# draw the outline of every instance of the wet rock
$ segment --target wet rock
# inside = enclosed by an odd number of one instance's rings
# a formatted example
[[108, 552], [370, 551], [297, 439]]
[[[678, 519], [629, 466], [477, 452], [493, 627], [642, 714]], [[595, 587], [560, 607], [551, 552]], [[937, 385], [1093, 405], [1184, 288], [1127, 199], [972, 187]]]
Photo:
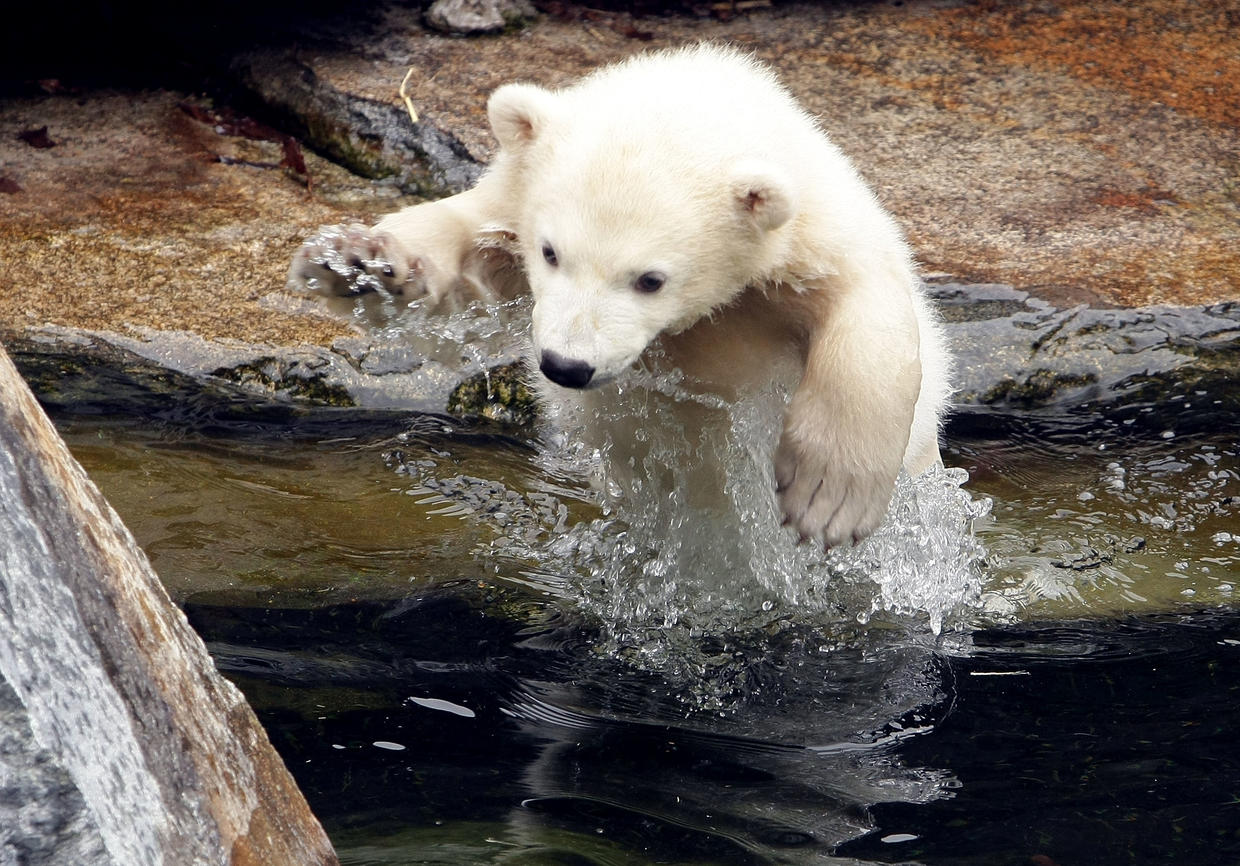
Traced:
[[525, 364], [519, 362], [494, 367], [468, 378], [455, 388], [448, 399], [447, 410], [450, 414], [478, 417], [513, 425], [527, 425], [532, 423], [538, 415], [537, 396], [528, 384], [529, 372]]
[[[230, 392], [221, 399], [237, 399], [238, 394], [320, 405], [443, 413], [453, 401], [452, 394], [481, 372], [476, 361], [450, 365], [430, 359], [411, 348], [376, 337], [341, 338], [329, 348], [313, 346], [292, 347], [211, 341], [188, 332], [150, 331], [132, 335], [51, 328], [8, 339], [7, 345], [42, 402], [87, 405], [101, 399], [101, 412], [134, 390], [128, 381], [135, 376], [142, 390], [201, 390], [205, 385], [225, 386]], [[457, 398], [461, 414], [491, 417], [507, 413], [523, 424], [522, 405], [528, 397], [506, 371], [515, 359], [500, 357], [496, 408], [484, 412], [485, 400]], [[103, 369], [110, 394], [101, 394], [95, 377], [78, 378], [91, 368]]]
[[221, 367], [211, 372], [212, 376], [234, 382], [249, 388], [265, 390], [311, 401], [319, 404], [343, 407], [354, 406], [355, 402], [345, 387], [328, 381], [325, 369], [330, 363], [325, 359], [318, 359], [308, 364], [302, 359], [278, 358], [270, 354], [251, 361], [229, 367]]
[[450, 34], [467, 35], [498, 32], [511, 27], [517, 27], [535, 17], [536, 13], [532, 5], [524, 0], [435, 0], [425, 13], [427, 23], [433, 28]]
[[1113, 555], [1109, 553], [1099, 552], [1096, 548], [1087, 546], [1082, 550], [1065, 557], [1051, 560], [1051, 565], [1057, 568], [1079, 571], [1084, 571], [1096, 568], [1113, 561]]
[[[1240, 303], [1200, 307], [1149, 307], [1125, 310], [1080, 306], [1064, 309], [1003, 285], [932, 284], [957, 361], [957, 404], [1006, 411], [1058, 411], [1105, 408], [1141, 415], [1143, 425], [1159, 425], [1185, 405], [1196, 404], [1198, 424], [1240, 410], [1240, 397], [1233, 385], [1240, 373]], [[43, 399], [56, 399], [57, 370], [95, 361], [116, 366], [142, 359], [174, 374], [199, 379], [209, 376], [255, 393], [328, 405], [459, 414], [518, 424], [530, 423], [538, 408], [516, 357], [500, 355], [489, 358], [484, 371], [476, 354], [450, 362], [435, 359], [387, 332], [339, 338], [329, 347], [289, 347], [209, 341], [191, 333], [149, 330], [133, 335], [49, 328], [30, 332], [36, 339], [10, 339], [11, 346], [44, 358], [37, 370], [26, 366]]]
[[[9, 765], [8, 744], [26, 752], [17, 759], [38, 769], [24, 779], [36, 801], [18, 810], [18, 824], [4, 823], [5, 861], [29, 851], [51, 851], [55, 862], [202, 866], [263, 864], [309, 866], [338, 862], [324, 833], [240, 692], [218, 674], [202, 643], [172, 603], [136, 542], [72, 457], [5, 354], [0, 352], [0, 577], [4, 603], [0, 608], [0, 706], [15, 726], [14, 703], [22, 709], [32, 737], [20, 742], [6, 738], [4, 765]], [[6, 796], [0, 796], [0, 811], [13, 808]]]
[[1027, 409], [1096, 405], [1149, 405], [1178, 400], [1218, 406], [1218, 414], [1236, 410], [1239, 399], [1232, 384], [1240, 371], [1240, 303], [1224, 303], [1201, 307], [1154, 306], [1132, 309], [1099, 309], [1082, 305], [1064, 309], [1006, 286], [968, 286], [943, 282], [932, 287], [946, 318], [950, 340], [957, 357], [957, 403]]

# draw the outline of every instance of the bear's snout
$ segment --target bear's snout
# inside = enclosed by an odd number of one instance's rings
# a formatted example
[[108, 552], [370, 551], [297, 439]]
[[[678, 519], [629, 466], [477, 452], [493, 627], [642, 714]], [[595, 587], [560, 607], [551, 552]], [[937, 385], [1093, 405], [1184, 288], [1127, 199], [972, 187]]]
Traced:
[[551, 350], [545, 350], [541, 352], [540, 363], [540, 370], [551, 381], [564, 387], [578, 389], [583, 388], [589, 384], [595, 372], [595, 368], [586, 362], [565, 357]]

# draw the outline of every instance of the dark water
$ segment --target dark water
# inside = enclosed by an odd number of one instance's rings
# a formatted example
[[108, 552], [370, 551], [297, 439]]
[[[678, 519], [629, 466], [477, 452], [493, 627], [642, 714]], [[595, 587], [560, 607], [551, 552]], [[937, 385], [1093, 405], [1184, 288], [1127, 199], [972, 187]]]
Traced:
[[606, 681], [627, 673], [602, 661], [582, 662], [582, 647], [533, 641], [520, 630], [450, 595], [392, 605], [362, 604], [316, 610], [189, 608], [192, 623], [207, 637], [222, 669], [244, 688], [348, 863], [765, 863], [1088, 864], [1240, 862], [1240, 720], [1240, 617], [1234, 611], [1034, 626], [976, 633], [966, 653], [877, 646], [836, 652], [830, 660], [787, 671], [780, 696], [749, 701], [725, 719], [677, 718], [655, 682], [618, 697]]
[[916, 619], [787, 623], [765, 636], [720, 633], [701, 638], [705, 680], [722, 698], [709, 712], [686, 698], [687, 685], [599, 652], [590, 625], [545, 583], [504, 579], [484, 556], [488, 532], [451, 501], [412, 489], [400, 467], [416, 460], [440, 480], [473, 479], [468, 491], [534, 490], [584, 508], [534, 461], [535, 446], [519, 433], [429, 417], [298, 408], [170, 379], [158, 383], [109, 369], [44, 375], [28, 358], [25, 366], [74, 451], [134, 532], [225, 673], [245, 691], [348, 864], [1059, 864], [1240, 864], [1240, 613], [1231, 601], [1240, 570], [1235, 433], [1207, 415], [1072, 417], [960, 414], [948, 432], [948, 462], [970, 470], [972, 490], [995, 499], [994, 517], [977, 531], [989, 550], [984, 598], [937, 636]]
[[[960, 783], [955, 797], [920, 806], [881, 803], [871, 811], [879, 830], [839, 848], [843, 854], [886, 862], [908, 859], [926, 863], [1028, 863], [1031, 855], [1043, 855], [1060, 864], [1163, 863], [1228, 864], [1240, 863], [1240, 752], [1235, 748], [1238, 729], [1234, 708], [1240, 696], [1240, 619], [1234, 610], [1167, 617], [1150, 617], [1111, 624], [1069, 623], [975, 634], [973, 655], [950, 663], [953, 710], [928, 736], [904, 743], [899, 756], [911, 764], [950, 767]], [[899, 846], [884, 846], [882, 836], [894, 831], [921, 837]]]

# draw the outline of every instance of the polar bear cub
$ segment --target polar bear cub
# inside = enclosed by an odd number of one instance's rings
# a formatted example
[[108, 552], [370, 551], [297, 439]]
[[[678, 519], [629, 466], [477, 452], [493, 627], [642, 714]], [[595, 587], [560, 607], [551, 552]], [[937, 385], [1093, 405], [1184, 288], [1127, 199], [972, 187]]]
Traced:
[[937, 428], [949, 391], [949, 359], [940, 328], [927, 303], [901, 233], [846, 158], [765, 67], [733, 49], [704, 45], [643, 55], [601, 69], [560, 91], [516, 83], [495, 90], [486, 108], [500, 151], [475, 187], [459, 195], [389, 214], [372, 229], [342, 227], [307, 241], [292, 263], [290, 283], [333, 295], [374, 291], [425, 298], [428, 304], [532, 292], [532, 360], [542, 372], [547, 400], [606, 399], [608, 385], [651, 355], [679, 368], [693, 388], [735, 399], [769, 378], [775, 358], [790, 355], [801, 373], [786, 410], [774, 461], [775, 486], [786, 524], [829, 547], [868, 536], [885, 516], [901, 466], [915, 475], [938, 461]]

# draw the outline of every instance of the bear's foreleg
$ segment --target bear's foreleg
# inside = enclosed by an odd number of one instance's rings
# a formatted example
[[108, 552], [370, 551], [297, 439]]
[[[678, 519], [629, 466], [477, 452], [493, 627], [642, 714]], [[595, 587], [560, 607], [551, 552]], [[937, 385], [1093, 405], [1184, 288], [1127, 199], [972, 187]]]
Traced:
[[373, 228], [357, 225], [324, 227], [304, 242], [290, 264], [288, 288], [339, 297], [381, 292], [406, 302], [423, 298], [427, 307], [456, 307], [475, 298], [486, 300], [512, 297], [527, 289], [523, 275], [514, 253], [515, 241], [504, 225], [493, 184], [485, 177], [472, 189], [446, 199], [410, 207], [384, 217]]
[[855, 288], [843, 294], [824, 287], [805, 291], [800, 300], [816, 308], [808, 318], [815, 323], [806, 338], [804, 375], [790, 402], [775, 460], [776, 485], [785, 519], [805, 539], [820, 539], [827, 549], [872, 534], [884, 517], [904, 458], [921, 386], [918, 322], [909, 291], [878, 287], [871, 291]]

